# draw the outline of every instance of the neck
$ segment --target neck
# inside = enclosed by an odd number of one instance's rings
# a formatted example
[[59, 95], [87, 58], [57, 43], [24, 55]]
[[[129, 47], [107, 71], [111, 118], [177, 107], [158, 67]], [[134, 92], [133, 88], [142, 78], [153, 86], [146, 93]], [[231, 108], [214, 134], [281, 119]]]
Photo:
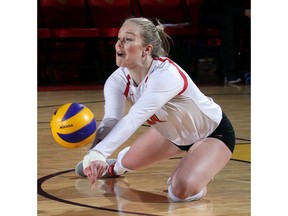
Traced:
[[153, 59], [151, 56], [150, 58], [148, 58], [140, 65], [134, 68], [128, 68], [129, 72], [130, 75], [136, 84], [139, 85], [146, 76], [147, 75], [152, 63]]

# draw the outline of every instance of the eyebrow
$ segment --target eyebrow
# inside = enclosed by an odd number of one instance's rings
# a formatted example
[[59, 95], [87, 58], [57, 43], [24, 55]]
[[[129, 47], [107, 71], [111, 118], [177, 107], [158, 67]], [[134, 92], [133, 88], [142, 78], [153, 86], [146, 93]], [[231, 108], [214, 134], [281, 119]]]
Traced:
[[[133, 32], [127, 31], [128, 32], [124, 32], [124, 34], [131, 34], [135, 36], [137, 35]], [[119, 32], [120, 34], [120, 31]]]
[[127, 34], [131, 34], [136, 36], [137, 35], [133, 32], [124, 32]]

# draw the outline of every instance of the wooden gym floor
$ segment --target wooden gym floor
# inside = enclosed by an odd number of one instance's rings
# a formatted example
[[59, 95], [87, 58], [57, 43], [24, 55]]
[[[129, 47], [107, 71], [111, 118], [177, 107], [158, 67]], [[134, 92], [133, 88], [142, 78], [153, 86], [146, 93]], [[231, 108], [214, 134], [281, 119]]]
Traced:
[[[114, 179], [99, 179], [96, 188], [90, 188], [88, 181], [75, 175], [74, 170], [75, 165], [82, 159], [89, 147], [75, 149], [66, 149], [55, 143], [50, 132], [49, 123], [53, 113], [61, 104], [72, 102], [82, 103], [94, 112], [98, 125], [103, 115], [103, 99], [102, 90], [53, 91], [38, 91], [38, 132], [37, 136], [38, 162], [38, 216], [76, 216], [103, 215], [107, 216], [114, 215], [184, 215], [202, 216], [211, 215], [231, 216], [235, 215], [242, 216], [251, 215], [250, 194], [251, 175], [250, 170], [251, 161], [250, 152], [250, 101], [250, 86], [240, 85], [231, 85], [227, 86], [199, 86], [206, 95], [211, 97], [220, 105], [232, 122], [236, 133], [236, 140], [237, 144], [232, 158], [228, 164], [215, 178], [208, 186], [208, 192], [203, 200], [184, 203], [171, 203], [167, 198], [167, 179], [174, 168], [181, 160], [181, 156], [160, 162], [146, 169], [131, 173], [127, 173], [122, 177]], [[144, 125], [122, 146], [127, 146], [136, 136], [145, 130], [148, 126]], [[116, 157], [118, 150], [111, 156]]]

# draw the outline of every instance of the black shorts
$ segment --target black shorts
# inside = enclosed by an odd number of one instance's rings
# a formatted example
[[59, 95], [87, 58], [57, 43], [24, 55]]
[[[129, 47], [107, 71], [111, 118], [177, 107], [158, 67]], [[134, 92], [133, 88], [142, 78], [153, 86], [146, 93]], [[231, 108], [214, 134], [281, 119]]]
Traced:
[[[229, 148], [232, 153], [233, 153], [235, 145], [235, 133], [233, 127], [231, 123], [223, 111], [222, 114], [222, 119], [220, 123], [213, 133], [207, 137], [212, 137], [220, 140]], [[183, 146], [175, 145], [178, 147], [182, 150], [187, 151], [188, 151], [193, 144], [185, 146]]]

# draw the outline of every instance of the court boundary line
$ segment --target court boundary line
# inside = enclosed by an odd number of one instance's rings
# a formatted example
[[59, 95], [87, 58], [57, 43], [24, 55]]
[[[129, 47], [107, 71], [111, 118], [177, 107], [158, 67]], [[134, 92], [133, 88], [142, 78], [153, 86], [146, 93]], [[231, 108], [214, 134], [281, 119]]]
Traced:
[[37, 180], [37, 193], [41, 196], [51, 200], [68, 204], [76, 206], [84, 207], [94, 209], [106, 211], [115, 212], [121, 213], [138, 215], [155, 216], [159, 216], [161, 215], [154, 214], [140, 213], [138, 212], [124, 211], [116, 209], [112, 209], [103, 207], [99, 207], [81, 203], [71, 201], [54, 196], [45, 191], [42, 187], [42, 184], [46, 181], [54, 177], [59, 176], [63, 174], [75, 171], [75, 169], [68, 169], [70, 170], [66, 170], [62, 171], [47, 175], [42, 177]]

